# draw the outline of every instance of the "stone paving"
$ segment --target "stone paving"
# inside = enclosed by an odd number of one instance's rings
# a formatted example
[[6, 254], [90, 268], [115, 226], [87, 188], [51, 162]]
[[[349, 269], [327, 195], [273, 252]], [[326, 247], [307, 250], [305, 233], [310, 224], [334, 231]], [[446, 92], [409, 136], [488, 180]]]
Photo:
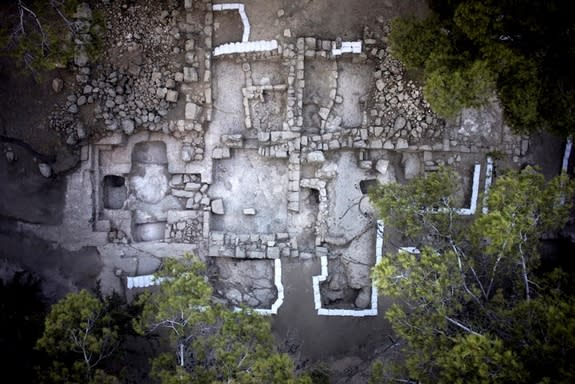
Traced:
[[[116, 126], [109, 112], [109, 132], [98, 141], [83, 148], [82, 168], [70, 177], [65, 224], [57, 228], [33, 228], [44, 237], [58, 240], [66, 247], [97, 246], [106, 266], [100, 277], [104, 291], [141, 288], [154, 283], [150, 276], [159, 265], [163, 257], [176, 257], [186, 252], [195, 253], [212, 267], [218, 293], [234, 305], [245, 304], [255, 306], [263, 313], [276, 314], [284, 299], [284, 285], [290, 281], [282, 281], [282, 263], [321, 263], [321, 272], [311, 280], [317, 315], [340, 316], [377, 316], [377, 291], [370, 278], [370, 269], [390, 248], [383, 243], [383, 223], [377, 220], [366, 196], [365, 185], [375, 182], [402, 182], [446, 164], [457, 166], [470, 199], [470, 206], [461, 208], [461, 214], [475, 214], [480, 187], [487, 191], [493, 175], [493, 163], [485, 157], [487, 152], [501, 152], [519, 163], [529, 148], [528, 138], [513, 136], [501, 122], [501, 110], [464, 110], [459, 121], [448, 124], [432, 113], [418, 86], [406, 78], [402, 65], [392, 58], [384, 42], [389, 27], [383, 23], [378, 31], [365, 28], [363, 39], [355, 41], [332, 40], [309, 36], [292, 36], [288, 29], [280, 40], [250, 41], [250, 24], [243, 4], [213, 4], [208, 0], [184, 0], [180, 32], [185, 42], [184, 63], [165, 80], [162, 74], [155, 75], [160, 85], [154, 96], [181, 109], [181, 114], [143, 115]], [[240, 42], [213, 47], [214, 12], [239, 12], [244, 30]], [[230, 264], [253, 272], [239, 279], [229, 273]], [[267, 281], [258, 293], [254, 295], [253, 281]]]

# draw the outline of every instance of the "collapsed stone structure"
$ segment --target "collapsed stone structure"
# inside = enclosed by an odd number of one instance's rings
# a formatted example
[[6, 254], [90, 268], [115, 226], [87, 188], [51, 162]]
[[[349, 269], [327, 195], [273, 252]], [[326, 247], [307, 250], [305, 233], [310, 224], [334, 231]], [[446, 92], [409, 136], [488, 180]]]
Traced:
[[[447, 124], [432, 113], [416, 83], [406, 79], [402, 66], [391, 57], [385, 42], [387, 27], [384, 23], [379, 30], [365, 30], [361, 41], [330, 40], [313, 37], [293, 37], [288, 29], [281, 38], [257, 42], [249, 41], [249, 11], [241, 4], [213, 4], [208, 0], [184, 0], [183, 12], [172, 13], [171, 45], [183, 40], [183, 60], [175, 70], [146, 72], [151, 90], [148, 105], [128, 97], [127, 111], [122, 97], [136, 80], [141, 65], [133, 63], [117, 71], [109, 83], [90, 80], [87, 62], [80, 63], [82, 93], [70, 99], [66, 109], [84, 102], [97, 103], [96, 114], [105, 126], [105, 134], [95, 143], [82, 147], [82, 168], [69, 177], [65, 222], [59, 228], [34, 227], [35, 231], [68, 247], [97, 246], [107, 265], [101, 275], [104, 289], [142, 288], [155, 282], [146, 277], [157, 269], [163, 257], [173, 257], [188, 252], [196, 254], [213, 266], [215, 291], [234, 305], [245, 304], [276, 314], [284, 298], [281, 265], [287, 262], [321, 262], [321, 274], [313, 279], [314, 303], [319, 315], [352, 316], [377, 316], [377, 293], [370, 278], [370, 270], [384, 252], [383, 223], [378, 222], [365, 193], [376, 182], [404, 181], [445, 164], [458, 166], [472, 209], [480, 185], [487, 187], [492, 173], [475, 164], [486, 164], [485, 153], [499, 151], [519, 162], [528, 149], [528, 139], [514, 136], [501, 122], [501, 110], [464, 111], [458, 124]], [[240, 41], [214, 46], [215, 19], [224, 12], [240, 12], [244, 30]], [[76, 126], [71, 142], [82, 137]]]

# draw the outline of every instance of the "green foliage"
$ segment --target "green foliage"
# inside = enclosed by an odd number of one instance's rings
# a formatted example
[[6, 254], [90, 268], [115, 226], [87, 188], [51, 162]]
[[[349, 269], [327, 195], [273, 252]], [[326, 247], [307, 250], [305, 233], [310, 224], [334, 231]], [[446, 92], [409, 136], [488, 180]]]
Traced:
[[[384, 219], [388, 228], [401, 228], [403, 235], [407, 237], [409, 241], [413, 241], [424, 233], [437, 235], [444, 232], [444, 227], [449, 225], [449, 221], [454, 219], [454, 211], [459, 202], [454, 196], [457, 189], [457, 177], [449, 168], [441, 168], [437, 171], [421, 178], [417, 178], [407, 185], [391, 184], [384, 186], [380, 185], [369, 191], [369, 197]], [[428, 212], [422, 211], [425, 207], [429, 208]]]
[[497, 178], [487, 197], [488, 214], [479, 214], [471, 220], [458, 218], [453, 210], [454, 176], [447, 170], [416, 179], [405, 185], [392, 184], [378, 187], [368, 195], [386, 223], [386, 234], [394, 228], [419, 249], [420, 253], [390, 252], [373, 269], [372, 275], [381, 292], [397, 300], [385, 313], [395, 332], [403, 340], [405, 361], [399, 371], [405, 377], [425, 383], [449, 383], [570, 382], [575, 374], [570, 363], [575, 342], [573, 316], [575, 295], [564, 290], [572, 284], [561, 282], [561, 274], [555, 273], [547, 277], [537, 271], [541, 261], [539, 255], [539, 240], [543, 234], [558, 230], [566, 223], [575, 192], [575, 183], [563, 174], [547, 182], [535, 169], [528, 167], [521, 171], [507, 172]]
[[407, 67], [414, 68], [422, 67], [436, 46], [441, 43], [437, 37], [442, 35], [439, 24], [435, 19], [431, 18], [421, 21], [410, 18], [403, 19], [399, 18], [392, 20], [392, 29], [389, 37], [391, 49], [395, 56], [403, 62]]
[[472, 41], [481, 44], [489, 43], [489, 40], [498, 38], [503, 31], [503, 26], [499, 17], [501, 11], [496, 4], [489, 4], [483, 1], [466, 1], [460, 3], [455, 10], [453, 21], [456, 26]]
[[[572, 363], [575, 346], [575, 297], [572, 289], [574, 281], [573, 276], [559, 270], [554, 270], [541, 281], [539, 289], [544, 293], [532, 300], [522, 302], [506, 311], [501, 317], [509, 320], [500, 324], [503, 332], [509, 335], [510, 343], [519, 346], [517, 352], [521, 359], [531, 372], [533, 382], [571, 383], [575, 381], [575, 367]], [[568, 289], [569, 293], [564, 292]]]
[[575, 132], [575, 111], [572, 107], [575, 101], [575, 73], [571, 70], [575, 65], [575, 34], [568, 3], [561, 0], [519, 2], [511, 0], [435, 0], [430, 3], [434, 13], [425, 20], [407, 18], [394, 20], [390, 36], [390, 44], [394, 55], [408, 67], [418, 67], [425, 70], [425, 95], [433, 109], [445, 117], [452, 118], [461, 108], [482, 106], [494, 89], [503, 107], [506, 122], [519, 132], [531, 132], [544, 129], [567, 136]]
[[[102, 361], [113, 353], [119, 342], [118, 328], [107, 310], [107, 304], [85, 290], [68, 294], [65, 298], [52, 306], [50, 312], [46, 318], [44, 331], [42, 336], [37, 342], [37, 348], [44, 351], [55, 360], [50, 374], [54, 383], [70, 380], [90, 380], [94, 377], [95, 369]], [[66, 361], [72, 361], [71, 365], [65, 364]]]
[[142, 308], [142, 314], [134, 323], [135, 329], [142, 333], [159, 330], [168, 331], [172, 353], [159, 356], [154, 360], [152, 374], [155, 379], [162, 383], [256, 383], [263, 382], [286, 383], [307, 383], [306, 377], [296, 378], [293, 371], [293, 365], [289, 357], [278, 353], [275, 349], [269, 319], [259, 315], [246, 308], [239, 311], [230, 310], [212, 301], [212, 290], [204, 275], [205, 265], [190, 255], [186, 255], [183, 260], [167, 259], [156, 277], [164, 279], [156, 292], [142, 295], [138, 300]]
[[[472, 226], [471, 230], [475, 237], [483, 239], [482, 250], [485, 254], [532, 252], [537, 252], [537, 240], [544, 233], [558, 230], [567, 222], [572, 204], [568, 197], [573, 195], [575, 185], [565, 173], [546, 184], [545, 177], [530, 166], [520, 172], [512, 171], [499, 177], [496, 184], [487, 197], [488, 213], [476, 219]], [[527, 240], [534, 240], [536, 244], [529, 244]]]
[[461, 109], [469, 107], [479, 107], [486, 104], [493, 93], [494, 87], [494, 76], [489, 69], [486, 62], [482, 61], [476, 61], [468, 67], [464, 67], [452, 71], [445, 68], [438, 69], [428, 74], [426, 80], [424, 88], [424, 95], [433, 109], [442, 116], [448, 118], [453, 118]]
[[525, 369], [517, 360], [515, 353], [505, 349], [503, 342], [499, 339], [481, 335], [468, 334], [457, 336], [454, 341], [454, 346], [447, 352], [437, 357], [441, 377], [439, 383], [452, 384], [479, 384], [512, 383], [525, 382]]
[[[79, 3], [77, 0], [54, 0], [48, 1], [39, 0], [12, 4], [7, 11], [7, 18], [0, 29], [0, 54], [14, 58], [20, 65], [23, 71], [29, 71], [36, 77], [40, 76], [42, 72], [65, 66], [74, 59], [75, 45], [74, 39], [78, 31], [78, 27], [74, 23], [73, 16]], [[91, 58], [97, 59], [103, 51], [102, 29], [104, 25], [103, 17], [95, 11], [93, 22], [88, 31], [90, 35], [90, 40], [85, 46]]]
[[330, 374], [329, 367], [324, 363], [321, 362], [314, 365], [310, 370], [310, 379], [313, 384], [329, 384], [329, 372]]
[[377, 361], [372, 364], [370, 376], [368, 382], [368, 384], [378, 384], [383, 383], [384, 371], [384, 367], [382, 362], [381, 361]]

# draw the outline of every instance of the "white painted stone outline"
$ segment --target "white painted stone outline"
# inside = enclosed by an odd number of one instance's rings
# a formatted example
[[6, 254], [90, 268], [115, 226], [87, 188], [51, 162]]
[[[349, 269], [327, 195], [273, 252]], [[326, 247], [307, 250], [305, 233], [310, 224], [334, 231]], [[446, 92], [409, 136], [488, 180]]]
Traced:
[[[362, 310], [332, 309], [322, 308], [320, 288], [320, 283], [326, 280], [328, 275], [328, 267], [327, 269], [328, 260], [327, 256], [320, 256], [321, 270], [321, 274], [312, 277], [312, 283], [314, 295], [314, 302], [315, 308], [319, 316], [348, 316], [355, 317], [378, 316], [378, 290], [374, 281], [372, 279], [371, 304], [371, 308]], [[384, 225], [382, 220], [377, 220], [376, 229], [376, 265], [382, 260], [383, 247], [383, 243]]]
[[138, 288], [146, 288], [152, 286], [159, 285], [166, 278], [157, 277], [152, 274], [148, 275], [132, 276], [127, 277], [127, 289]]
[[[276, 300], [272, 305], [270, 309], [260, 308], [255, 308], [253, 311], [262, 315], [276, 315], [278, 310], [283, 303], [285, 295], [284, 294], [284, 287], [282, 283], [282, 264], [280, 259], [274, 259], [274, 283], [276, 287], [277, 291], [277, 296]], [[241, 310], [241, 308], [235, 307], [234, 310], [237, 311]]]
[[362, 52], [362, 41], [360, 40], [358, 41], [342, 42], [342, 44], [341, 48], [332, 48], [331, 52], [333, 56], [338, 56], [344, 53], [353, 53], [358, 54]]
[[[254, 312], [264, 315], [275, 315], [283, 303], [285, 295], [284, 294], [284, 287], [282, 283], [282, 264], [280, 259], [274, 259], [274, 281], [277, 291], [277, 296], [276, 300], [272, 305], [270, 309], [260, 308], [255, 308]], [[153, 275], [127, 276], [127, 289], [140, 288], [146, 288], [152, 286], [161, 284], [166, 278], [161, 277], [157, 277]], [[234, 307], [234, 311], [241, 311], [240, 307]]]
[[461, 208], [455, 211], [460, 215], [471, 215], [475, 214], [477, 208], [477, 204], [479, 192], [479, 186], [481, 167], [480, 163], [476, 163], [474, 167], [473, 181], [472, 186], [472, 192], [470, 204], [470, 208]]
[[245, 12], [245, 8], [244, 4], [240, 3], [226, 3], [222, 4], [216, 4], [212, 5], [212, 11], [238, 10], [240, 15], [244, 30], [243, 29], [242, 42], [248, 42], [251, 28], [247, 15]]
[[[321, 270], [320, 275], [312, 276], [312, 283], [314, 295], [314, 304], [317, 311], [318, 315], [329, 316], [348, 316], [355, 317], [378, 316], [377, 302], [378, 304], [377, 288], [374, 281], [372, 281], [371, 304], [371, 308], [363, 310], [330, 309], [322, 308], [320, 288], [320, 283], [326, 280], [328, 275], [328, 270], [327, 266], [328, 260], [327, 256], [320, 256]], [[479, 185], [481, 169], [481, 165], [476, 162], [474, 169], [471, 200], [469, 208], [462, 208], [455, 210], [458, 215], [472, 215], [476, 213], [479, 190]], [[377, 226], [376, 249], [376, 265], [382, 260], [384, 225], [382, 220], [377, 220]], [[493, 164], [491, 157], [487, 158], [487, 172], [485, 184], [487, 190], [491, 184]], [[421, 252], [415, 247], [402, 247], [399, 249], [414, 254], [418, 254]]]
[[571, 154], [573, 142], [573, 140], [572, 136], [569, 136], [567, 140], [563, 158], [562, 165], [562, 171], [567, 171], [569, 159]]
[[266, 51], [270, 51], [278, 48], [278, 44], [276, 40], [261, 40], [259, 41], [241, 42], [237, 42], [224, 44], [219, 46], [214, 49], [214, 56], [218, 56], [226, 54], [243, 53]]
[[250, 31], [251, 33], [251, 27], [246, 13], [244, 4], [240, 3], [226, 3], [222, 4], [216, 4], [212, 5], [212, 11], [238, 10], [242, 21], [243, 27], [242, 42], [228, 43], [214, 48], [214, 56], [219, 56], [224, 54], [245, 53], [251, 52], [270, 51], [278, 48], [278, 44], [276, 40], [269, 40], [249, 41]]

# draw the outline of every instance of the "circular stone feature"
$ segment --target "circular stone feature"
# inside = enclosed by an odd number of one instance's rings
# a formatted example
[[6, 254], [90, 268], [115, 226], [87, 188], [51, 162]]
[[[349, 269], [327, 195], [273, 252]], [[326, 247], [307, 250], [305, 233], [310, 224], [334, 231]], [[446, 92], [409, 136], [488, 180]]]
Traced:
[[151, 204], [155, 204], [161, 201], [166, 195], [169, 189], [168, 184], [168, 180], [165, 166], [156, 164], [147, 164], [141, 166], [143, 174], [132, 176], [130, 181], [132, 190], [134, 191], [135, 195], [140, 201]]

